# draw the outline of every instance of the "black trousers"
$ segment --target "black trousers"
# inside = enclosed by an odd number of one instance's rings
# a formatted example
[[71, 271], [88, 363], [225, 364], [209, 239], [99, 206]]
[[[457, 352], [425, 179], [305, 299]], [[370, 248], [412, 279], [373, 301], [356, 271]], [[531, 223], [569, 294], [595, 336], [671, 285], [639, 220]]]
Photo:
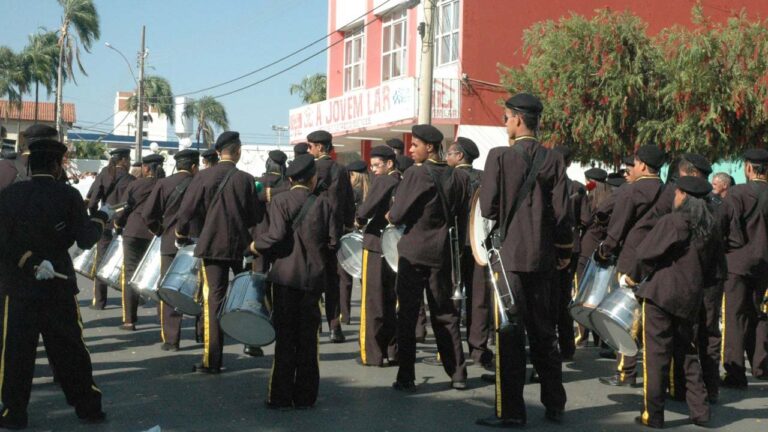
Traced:
[[397, 334], [399, 362], [397, 381], [402, 382], [415, 381], [415, 362], [416, 352], [415, 331], [419, 313], [419, 305], [425, 290], [429, 307], [429, 314], [436, 340], [438, 350], [444, 370], [453, 381], [466, 381], [466, 368], [459, 329], [460, 315], [450, 297], [452, 292], [450, 272], [445, 270], [451, 265], [447, 263], [441, 269], [411, 264], [407, 259], [400, 257], [398, 263], [398, 271], [396, 287], [399, 303], [397, 318]]
[[733, 383], [747, 385], [744, 355], [745, 351], [751, 365], [753, 376], [760, 379], [768, 379], [768, 320], [758, 318], [758, 313], [766, 288], [765, 280], [729, 273], [724, 286], [723, 313], [723, 364], [726, 374], [726, 379]]
[[641, 417], [643, 422], [648, 425], [662, 427], [664, 423], [664, 404], [671, 361], [675, 346], [685, 347], [685, 356], [683, 368], [686, 372], [686, 399], [692, 420], [704, 422], [710, 420], [710, 409], [706, 399], [707, 395], [698, 358], [698, 354], [693, 343], [693, 322], [684, 320], [669, 314], [649, 300], [642, 302], [642, 333], [643, 345], [644, 405]]
[[339, 271], [340, 267], [335, 253], [329, 253], [326, 260], [325, 282], [324, 291], [326, 320], [329, 326], [329, 330], [341, 329], [341, 315], [340, 292], [340, 286]]
[[577, 266], [578, 255], [574, 255], [569, 266], [564, 269], [557, 271], [555, 278], [555, 282], [557, 286], [555, 293], [558, 297], [557, 306], [557, 327], [558, 343], [562, 357], [571, 358], [575, 353], [574, 321], [570, 314], [568, 307], [572, 299], [572, 295], [574, 284], [574, 276]]
[[27, 420], [27, 408], [31, 392], [38, 342], [41, 335], [45, 338], [48, 357], [56, 364], [57, 376], [68, 403], [76, 408], [77, 416], [84, 417], [101, 411], [101, 392], [93, 380], [91, 360], [83, 339], [82, 324], [76, 297], [67, 295], [55, 295], [35, 299], [12, 297], [5, 295], [0, 298], [0, 321], [3, 325], [2, 352], [2, 363], [1, 394], [3, 406], [2, 415], [11, 419], [22, 422]]
[[382, 366], [384, 359], [397, 360], [396, 330], [397, 331], [395, 280], [396, 275], [385, 262], [382, 254], [364, 249], [363, 254], [362, 295], [361, 303], [359, 340], [362, 363], [366, 365]]
[[273, 309], [272, 320], [276, 332], [274, 360], [268, 388], [268, 401], [271, 405], [286, 407], [310, 407], [316, 403], [319, 385], [318, 337], [320, 329], [321, 319], [319, 301], [321, 292], [313, 291], [304, 291], [279, 285], [272, 285]]
[[123, 236], [123, 252], [124, 256], [122, 276], [121, 275], [122, 301], [122, 307], [123, 311], [122, 318], [123, 323], [131, 323], [135, 324], [137, 321], [137, 313], [139, 302], [139, 294], [128, 285], [139, 263], [148, 249], [151, 240], [140, 238]]
[[[108, 285], [100, 281], [94, 277], [93, 296], [92, 305], [101, 309], [102, 309], [106, 306], [108, 295]], [[113, 237], [110, 230], [104, 230], [99, 240], [96, 245], [96, 255], [95, 259], [96, 267], [98, 270], [100, 260], [102, 259]]]
[[222, 307], [228, 289], [230, 269], [235, 275], [242, 272], [242, 262], [238, 260], [228, 261], [203, 259], [203, 311], [202, 315], [203, 329], [203, 350], [202, 366], [207, 368], [218, 369], [222, 366], [224, 334], [219, 324], [219, 313]]
[[339, 280], [339, 310], [340, 322], [346, 324], [350, 324], [351, 310], [351, 298], [353, 283], [353, 279], [339, 264], [337, 269]]
[[498, 418], [526, 420], [526, 411], [523, 395], [524, 386], [526, 382], [526, 333], [529, 343], [531, 361], [540, 378], [541, 386], [541, 402], [548, 409], [564, 410], [567, 397], [562, 382], [562, 368], [555, 327], [557, 305], [552, 272], [523, 273], [519, 272], [508, 272], [507, 274], [520, 316], [518, 322], [510, 330], [497, 333], [496, 376], [496, 408], [495, 413]]
[[462, 254], [461, 267], [462, 280], [466, 289], [465, 311], [466, 317], [467, 339], [470, 357], [477, 363], [486, 363], [492, 361], [493, 354], [488, 347], [488, 341], [491, 330], [491, 315], [492, 305], [491, 288], [486, 279], [487, 269], [478, 265], [475, 261], [470, 247], [465, 247]]
[[[180, 341], [180, 336], [183, 314], [177, 311], [171, 306], [162, 301], [158, 302], [158, 313], [160, 320], [161, 339], [163, 343], [178, 345]], [[161, 255], [161, 278], [166, 274], [175, 256], [176, 255]]]

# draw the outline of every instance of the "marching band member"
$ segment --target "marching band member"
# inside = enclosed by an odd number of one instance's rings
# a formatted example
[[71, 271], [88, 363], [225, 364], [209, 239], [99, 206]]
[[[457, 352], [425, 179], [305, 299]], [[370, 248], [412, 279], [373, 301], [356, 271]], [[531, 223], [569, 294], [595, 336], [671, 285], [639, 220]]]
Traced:
[[219, 155], [215, 148], [213, 148], [204, 151], [201, 155], [203, 162], [203, 168], [205, 169], [210, 168], [216, 165], [219, 161]]
[[254, 178], [249, 174], [238, 169], [236, 165], [241, 156], [241, 143], [238, 132], [226, 131], [218, 137], [215, 147], [221, 158], [218, 164], [197, 174], [185, 194], [177, 214], [176, 246], [181, 247], [191, 244], [190, 229], [193, 223], [201, 227], [194, 254], [203, 260], [203, 355], [201, 364], [195, 365], [194, 370], [201, 373], [218, 374], [222, 371], [223, 335], [218, 318], [229, 283], [230, 269], [235, 275], [242, 271], [243, 252], [248, 248], [251, 228], [257, 225], [263, 214], [263, 208], [257, 198]]
[[455, 224], [450, 219], [455, 215], [463, 217], [468, 214], [467, 191], [470, 181], [466, 173], [451, 169], [439, 158], [443, 134], [432, 125], [417, 125], [412, 128], [413, 137], [411, 152], [417, 164], [408, 170], [397, 189], [394, 202], [386, 218], [391, 224], [406, 225], [406, 230], [398, 245], [399, 260], [396, 287], [399, 304], [397, 319], [397, 338], [399, 354], [399, 369], [393, 388], [402, 391], [415, 391], [415, 370], [416, 348], [415, 333], [420, 301], [426, 291], [429, 313], [442, 365], [452, 382], [451, 386], [456, 389], [466, 389], [466, 369], [459, 328], [460, 315], [451, 298], [451, 257], [445, 252], [450, 250], [449, 227]]
[[[362, 160], [356, 160], [349, 163], [346, 167], [349, 174], [350, 182], [353, 192], [355, 212], [367, 196], [370, 186], [370, 180], [368, 174], [368, 166], [366, 162]], [[339, 272], [339, 289], [340, 319], [343, 324], [350, 324], [351, 314], [351, 297], [353, 285], [353, 279], [351, 275], [341, 268]]]
[[552, 278], [555, 271], [569, 266], [572, 244], [571, 223], [568, 212], [565, 165], [560, 155], [543, 147], [535, 137], [543, 107], [539, 99], [530, 94], [520, 93], [508, 99], [505, 104], [505, 116], [507, 132], [512, 143], [511, 147], [499, 147], [491, 149], [486, 161], [480, 193], [481, 210], [483, 217], [496, 221], [500, 227], [501, 255], [518, 312], [511, 330], [497, 332], [496, 375], [496, 400], [494, 416], [477, 420], [476, 424], [495, 427], [512, 427], [524, 425], [527, 420], [523, 392], [526, 370], [526, 332], [530, 345], [531, 360], [539, 375], [541, 384], [541, 399], [546, 409], [545, 418], [558, 423], [562, 421], [566, 398], [565, 390], [562, 383], [562, 369], [555, 330], [555, 289]]
[[395, 283], [396, 275], [384, 261], [381, 245], [381, 232], [388, 225], [385, 216], [389, 210], [394, 193], [400, 181], [400, 175], [395, 166], [396, 155], [389, 146], [377, 146], [370, 151], [371, 169], [374, 176], [368, 195], [358, 208], [356, 224], [364, 227], [363, 250], [363, 268], [360, 322], [360, 363], [365, 366], [383, 366], [396, 364], [397, 360], [396, 329], [396, 302]]
[[[188, 149], [181, 151], [174, 155], [176, 163], [176, 173], [164, 179], [158, 180], [142, 210], [142, 216], [149, 230], [155, 235], [161, 237], [161, 245], [160, 249], [161, 261], [160, 278], [162, 279], [167, 272], [178, 250], [175, 245], [175, 230], [177, 222], [177, 212], [182, 199], [193, 178], [197, 174], [200, 161], [200, 153], [195, 150]], [[178, 351], [179, 347], [181, 326], [183, 314], [161, 300], [158, 305], [161, 328], [162, 351]]]
[[125, 191], [120, 194], [118, 200], [127, 203], [125, 208], [113, 222], [118, 235], [123, 235], [123, 262], [121, 278], [122, 300], [122, 324], [119, 329], [134, 331], [137, 320], [137, 311], [139, 303], [139, 294], [129, 287], [128, 283], [132, 278], [152, 239], [152, 232], [147, 229], [147, 225], [142, 215], [143, 208], [156, 184], [158, 171], [162, 169], [163, 157], [157, 154], [153, 154], [142, 158], [142, 176], [129, 184]]

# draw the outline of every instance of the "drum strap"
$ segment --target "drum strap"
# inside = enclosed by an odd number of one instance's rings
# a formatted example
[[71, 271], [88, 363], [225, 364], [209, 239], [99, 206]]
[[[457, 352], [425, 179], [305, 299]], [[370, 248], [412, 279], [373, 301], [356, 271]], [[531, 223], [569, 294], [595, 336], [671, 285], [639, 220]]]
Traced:
[[182, 195], [192, 181], [192, 177], [190, 176], [181, 181], [174, 189], [174, 190], [169, 197], [168, 204], [164, 207], [167, 209], [172, 209], [178, 202], [181, 199]]
[[107, 199], [110, 195], [117, 187], [120, 184], [126, 179], [127, 179], [129, 174], [125, 173], [119, 177], [113, 182], [112, 182], [102, 198], [103, 202], [106, 202]]
[[501, 243], [505, 241], [507, 231], [517, 211], [524, 200], [532, 191], [535, 183], [536, 177], [547, 155], [547, 150], [539, 144], [532, 161], [530, 155], [519, 145], [515, 145], [511, 148], [516, 151], [526, 162], [529, 169], [526, 177], [517, 194], [510, 211], [505, 218], [499, 234], [499, 238]]
[[212, 208], [217, 202], [220, 197], [223, 190], [228, 181], [235, 172], [238, 171], [236, 167], [234, 167], [228, 171], [220, 183], [208, 207], [208, 209]]
[[311, 208], [315, 202], [317, 198], [317, 196], [313, 194], [310, 194], [302, 206], [297, 216], [294, 220], [292, 224], [292, 230], [297, 231], [301, 223], [308, 213]]
[[434, 171], [425, 165], [427, 171], [435, 184], [437, 194], [442, 206], [446, 220], [446, 224], [450, 227], [456, 226], [456, 221], [455, 217], [452, 223], [450, 220], [450, 215], [447, 198], [446, 197], [442, 185]]

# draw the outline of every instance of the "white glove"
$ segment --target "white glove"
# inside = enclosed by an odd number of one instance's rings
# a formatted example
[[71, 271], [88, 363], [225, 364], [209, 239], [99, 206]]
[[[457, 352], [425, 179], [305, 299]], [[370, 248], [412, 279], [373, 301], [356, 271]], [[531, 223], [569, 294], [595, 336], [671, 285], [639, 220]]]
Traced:
[[254, 256], [252, 255], [247, 255], [243, 257], [242, 265], [243, 263], [243, 268], [247, 269], [251, 269], [250, 268], [254, 260]]
[[626, 274], [624, 274], [620, 277], [619, 281], [620, 287], [623, 288], [627, 289], [631, 289], [633, 287], [629, 284], [628, 280], [630, 280]]
[[99, 211], [105, 213], [108, 221], [113, 220], [116, 213], [116, 211], [108, 204], [103, 204], [99, 209]]
[[36, 267], [35, 272], [35, 278], [38, 280], [49, 280], [55, 278], [55, 272], [52, 264], [49, 260], [44, 260]]

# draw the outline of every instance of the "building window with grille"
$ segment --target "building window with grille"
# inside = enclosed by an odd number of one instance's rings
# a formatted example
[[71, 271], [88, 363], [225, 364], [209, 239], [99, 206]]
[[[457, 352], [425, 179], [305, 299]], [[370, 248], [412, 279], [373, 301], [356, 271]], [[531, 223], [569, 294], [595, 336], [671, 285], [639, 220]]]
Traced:
[[435, 40], [435, 62], [437, 66], [447, 64], [458, 60], [459, 28], [459, 0], [442, 0], [437, 3], [435, 21], [436, 25]]
[[346, 33], [344, 45], [344, 92], [362, 88], [364, 84], [364, 63], [365, 59], [364, 50], [364, 30], [362, 26], [361, 28]]
[[407, 28], [407, 9], [402, 9], [385, 16], [382, 20], [382, 33], [383, 37], [382, 46], [382, 80], [385, 81], [392, 79], [401, 77], [405, 75], [405, 64], [407, 56], [407, 46], [406, 42]]

